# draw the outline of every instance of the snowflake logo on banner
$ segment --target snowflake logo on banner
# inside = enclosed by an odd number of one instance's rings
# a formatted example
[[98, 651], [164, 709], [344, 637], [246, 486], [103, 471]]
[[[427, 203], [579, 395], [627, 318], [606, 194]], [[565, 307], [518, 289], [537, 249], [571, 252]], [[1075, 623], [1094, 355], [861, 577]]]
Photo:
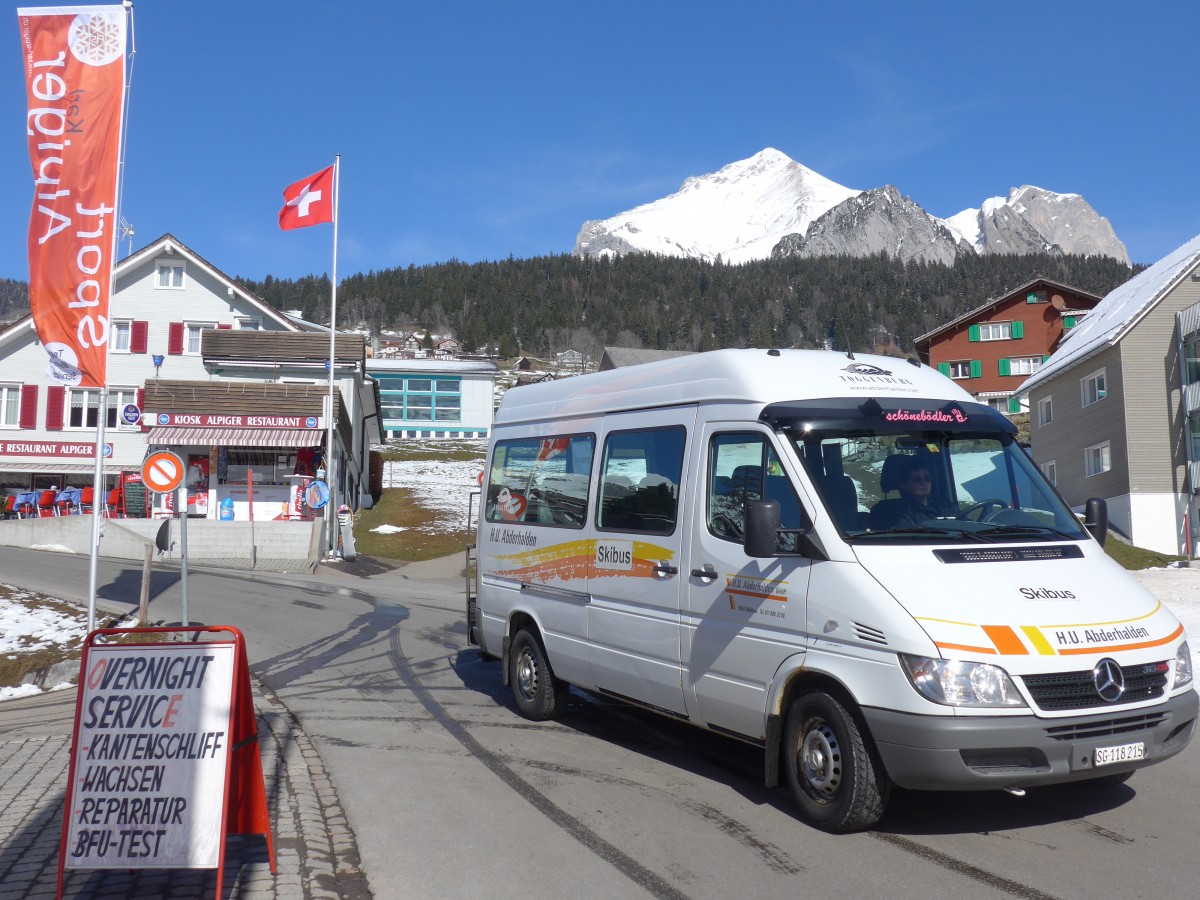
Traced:
[[72, 55], [82, 63], [98, 67], [106, 65], [121, 57], [124, 51], [123, 11], [116, 13], [87, 13], [76, 16], [71, 26], [68, 40]]

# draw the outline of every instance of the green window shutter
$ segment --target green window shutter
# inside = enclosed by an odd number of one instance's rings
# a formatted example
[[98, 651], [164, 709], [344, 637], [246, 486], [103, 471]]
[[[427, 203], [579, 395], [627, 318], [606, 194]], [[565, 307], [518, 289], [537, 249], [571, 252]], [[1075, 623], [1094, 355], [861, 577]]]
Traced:
[[1043, 355], [1042, 358], [1042, 362], [1043, 364], [1047, 362], [1049, 360], [1050, 356], [1051, 355]]
[[1023, 338], [1023, 327], [1024, 323], [1020, 321], [1015, 321], [1011, 323], [1011, 335], [1012, 339], [1019, 339]]
[[982, 373], [982, 365], [980, 360], [970, 360], [970, 377], [974, 378], [981, 377]]
[[941, 374], [948, 377], [950, 374], [950, 367], [948, 362], [947, 362], [937, 364], [937, 371]]
[[1068, 316], [1064, 318], [1064, 328], [1069, 329], [1075, 327], [1076, 323], [1076, 316]]
[[1016, 396], [1010, 396], [1008, 399], [1008, 411], [1011, 413], [1017, 413], [1021, 412], [1021, 406], [1019, 398]]
[[968, 338], [970, 342], [978, 342], [980, 339], [980, 328], [978, 324], [968, 326]]
[[999, 375], [1004, 376], [1011, 375], [1011, 366], [1009, 358], [1002, 358], [998, 360], [999, 370]]

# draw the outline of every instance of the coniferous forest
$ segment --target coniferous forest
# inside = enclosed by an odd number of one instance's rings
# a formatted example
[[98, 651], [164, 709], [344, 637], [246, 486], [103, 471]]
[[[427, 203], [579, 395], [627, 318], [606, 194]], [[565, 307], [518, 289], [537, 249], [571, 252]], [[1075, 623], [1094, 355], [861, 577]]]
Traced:
[[[604, 345], [689, 351], [731, 347], [822, 347], [898, 353], [911, 353], [914, 338], [1039, 276], [1102, 296], [1138, 272], [1111, 258], [1045, 255], [964, 257], [953, 266], [899, 262], [886, 256], [767, 260], [735, 266], [647, 254], [595, 259], [562, 255], [469, 264], [455, 261], [351, 275], [339, 283], [338, 327], [366, 326], [374, 333], [425, 329], [458, 338], [467, 349], [485, 348], [506, 358], [521, 353], [542, 357], [571, 348], [598, 360]], [[300, 309], [309, 321], [327, 322], [330, 292], [327, 276], [294, 280], [268, 278], [261, 282], [240, 280], [278, 309]]]
[[[767, 260], [737, 265], [637, 254], [601, 259], [560, 255], [467, 264], [456, 261], [350, 275], [341, 281], [338, 294], [338, 327], [370, 329], [372, 333], [418, 330], [458, 338], [466, 348], [510, 357], [521, 353], [541, 357], [572, 348], [598, 361], [604, 345], [686, 351], [727, 347], [822, 347], [911, 354], [914, 338], [1039, 276], [1102, 296], [1138, 272], [1111, 258], [1043, 255], [963, 257], [952, 266], [900, 262], [886, 256]], [[331, 283], [326, 275], [281, 280], [270, 276], [263, 280], [235, 279], [279, 310], [300, 310], [307, 321], [328, 322]], [[28, 311], [27, 286], [21, 281], [0, 282], [0, 321]]]

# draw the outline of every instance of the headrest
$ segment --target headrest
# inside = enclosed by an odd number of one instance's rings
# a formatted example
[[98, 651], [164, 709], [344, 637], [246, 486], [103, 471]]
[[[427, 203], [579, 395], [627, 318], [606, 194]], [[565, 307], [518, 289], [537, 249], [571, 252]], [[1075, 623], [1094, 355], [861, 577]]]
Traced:
[[899, 491], [901, 483], [905, 481], [914, 463], [914, 457], [906, 454], [893, 454], [886, 458], [881, 471], [880, 484], [881, 489], [885, 494], [892, 491]]

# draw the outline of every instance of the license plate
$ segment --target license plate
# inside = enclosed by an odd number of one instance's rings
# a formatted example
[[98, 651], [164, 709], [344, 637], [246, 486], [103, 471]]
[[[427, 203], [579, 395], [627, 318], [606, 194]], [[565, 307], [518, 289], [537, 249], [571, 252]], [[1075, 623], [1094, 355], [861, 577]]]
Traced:
[[1094, 766], [1098, 767], [1104, 765], [1145, 759], [1145, 746], [1143, 742], [1137, 742], [1109, 747], [1097, 747], [1094, 752]]

